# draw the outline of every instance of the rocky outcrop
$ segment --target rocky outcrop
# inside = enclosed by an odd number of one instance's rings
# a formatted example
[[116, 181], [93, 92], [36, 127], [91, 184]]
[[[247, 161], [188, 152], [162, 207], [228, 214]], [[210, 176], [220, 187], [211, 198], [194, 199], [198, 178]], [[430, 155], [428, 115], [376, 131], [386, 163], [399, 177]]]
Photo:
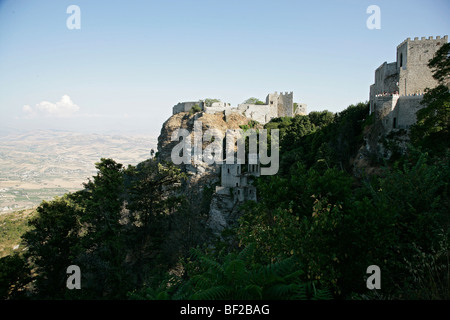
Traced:
[[[210, 114], [202, 112], [191, 114], [187, 112], [182, 112], [173, 115], [163, 124], [160, 135], [158, 138], [158, 159], [162, 161], [171, 161], [171, 155], [173, 148], [180, 142], [176, 141], [171, 141], [172, 133], [181, 128], [185, 129], [192, 133], [194, 132], [194, 122], [199, 120], [202, 124], [202, 133], [209, 129], [217, 129], [224, 133], [229, 129], [240, 129], [240, 126], [248, 124], [249, 119], [243, 115], [237, 113], [226, 115], [223, 113]], [[203, 162], [196, 163], [179, 164], [179, 166], [183, 172], [187, 173], [188, 177], [182, 187], [183, 193], [190, 194], [190, 198], [199, 203], [202, 201], [204, 187], [216, 188], [214, 187], [220, 184], [220, 165], [216, 164], [209, 165]], [[236, 212], [237, 208], [236, 203], [232, 195], [226, 195], [213, 193], [211, 200], [207, 223], [214, 235], [218, 235], [236, 219], [237, 214]], [[210, 143], [203, 141], [202, 150]], [[192, 143], [193, 145], [193, 138], [191, 133]]]
[[234, 199], [232, 195], [226, 195], [214, 193], [211, 201], [210, 206], [209, 216], [207, 222], [212, 231], [215, 236], [220, 236], [221, 232], [225, 229], [233, 224], [237, 220], [239, 213], [238, 202]]
[[382, 165], [394, 157], [406, 153], [407, 147], [409, 141], [408, 130], [402, 129], [393, 129], [386, 135], [381, 120], [377, 120], [372, 124], [366, 127], [363, 132], [363, 142], [355, 157], [350, 161], [353, 169], [353, 173], [355, 177], [361, 177], [382, 173]]

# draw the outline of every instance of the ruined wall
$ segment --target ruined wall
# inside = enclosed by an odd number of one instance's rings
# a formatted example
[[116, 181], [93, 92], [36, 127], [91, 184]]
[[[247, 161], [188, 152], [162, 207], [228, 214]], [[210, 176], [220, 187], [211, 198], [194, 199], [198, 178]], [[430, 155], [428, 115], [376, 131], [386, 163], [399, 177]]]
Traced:
[[197, 104], [205, 113], [210, 114], [222, 113], [225, 117], [225, 119], [233, 113], [238, 113], [252, 120], [254, 120], [262, 124], [266, 124], [272, 119], [278, 117], [292, 117], [297, 114], [306, 114], [306, 104], [299, 104], [298, 110], [294, 113], [293, 92], [278, 93], [276, 92], [266, 96], [266, 105], [246, 104], [240, 104], [236, 107], [231, 107], [229, 103], [219, 102], [215, 102], [209, 107], [205, 106], [203, 101], [193, 102], [185, 102], [179, 103], [173, 107], [173, 115], [182, 112], [189, 112], [193, 106]]
[[173, 115], [174, 115], [181, 112], [189, 112], [193, 106], [198, 105], [202, 110], [204, 109], [204, 105], [203, 101], [198, 101], [194, 102], [183, 102], [179, 103], [173, 107]]
[[246, 117], [259, 122], [259, 123], [264, 124], [270, 121], [271, 108], [269, 106], [265, 105], [242, 104], [241, 104], [237, 107], [237, 111], [241, 113], [246, 116]]
[[294, 112], [294, 116], [297, 115], [307, 115], [307, 104], [302, 103], [298, 103], [298, 105]]

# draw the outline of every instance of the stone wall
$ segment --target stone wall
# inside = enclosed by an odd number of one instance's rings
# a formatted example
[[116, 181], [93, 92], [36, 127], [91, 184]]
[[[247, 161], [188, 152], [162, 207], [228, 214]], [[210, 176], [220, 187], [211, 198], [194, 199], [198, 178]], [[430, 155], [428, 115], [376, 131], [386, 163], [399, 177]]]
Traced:
[[409, 96], [402, 96], [398, 99], [397, 104], [395, 108], [395, 112], [394, 117], [396, 117], [396, 128], [401, 129], [408, 129], [412, 125], [416, 123], [416, 112], [425, 106], [420, 103], [422, 100], [424, 95], [413, 95]]
[[409, 95], [405, 96], [393, 95], [379, 95], [374, 98], [374, 104], [376, 109], [375, 116], [376, 119], [381, 121], [385, 134], [386, 134], [395, 129], [409, 129], [416, 121], [416, 112], [424, 107], [421, 103], [424, 95]]
[[222, 164], [221, 171], [221, 186], [224, 187], [236, 187], [241, 186], [240, 169], [241, 169], [240, 164]]
[[387, 133], [391, 131], [393, 127], [394, 123], [394, 119], [395, 117], [393, 112], [397, 104], [398, 98], [399, 100], [399, 95], [379, 95], [374, 98], [375, 118], [376, 120], [380, 120], [384, 129], [385, 133]]
[[423, 36], [419, 41], [419, 37], [412, 40], [409, 38], [397, 47], [397, 65], [399, 68], [399, 95], [405, 95], [423, 93], [426, 88], [434, 88], [438, 83], [432, 76], [432, 71], [427, 65], [429, 60], [433, 58], [436, 52], [443, 44], [447, 43], [448, 36], [441, 38], [439, 36], [435, 38], [431, 37], [427, 39]]
[[307, 105], [303, 103], [299, 103], [298, 102], [297, 107], [294, 111], [294, 116], [297, 115], [307, 115]]
[[266, 100], [266, 104], [259, 105], [255, 104], [240, 104], [236, 107], [231, 107], [229, 103], [220, 102], [222, 101], [212, 103], [211, 106], [205, 106], [203, 101], [191, 102], [185, 102], [179, 103], [173, 107], [173, 114], [184, 112], [189, 112], [194, 105], [199, 105], [202, 111], [208, 114], [222, 113], [226, 117], [234, 113], [238, 113], [252, 120], [254, 120], [262, 124], [266, 124], [272, 119], [278, 117], [292, 117], [297, 114], [306, 114], [306, 104], [298, 104], [299, 106], [296, 111], [294, 111], [293, 92], [277, 93], [267, 94]]
[[373, 101], [375, 95], [386, 93], [393, 93], [398, 92], [398, 84], [397, 86], [398, 78], [398, 71], [396, 62], [390, 63], [384, 62], [381, 66], [376, 69], [375, 74], [375, 80], [374, 84], [370, 88], [370, 110], [371, 114], [374, 110]]
[[276, 115], [275, 109], [267, 105], [242, 104], [240, 104], [237, 109], [237, 112], [241, 113], [247, 117], [248, 118], [257, 121], [262, 124], [269, 122], [271, 118], [272, 119], [274, 115]]
[[293, 117], [294, 114], [293, 109], [293, 92], [287, 93], [289, 92], [285, 92], [284, 94], [280, 93], [278, 104], [278, 117]]
[[193, 106], [198, 105], [201, 109], [202, 110], [204, 109], [204, 105], [203, 101], [197, 101], [193, 102], [183, 102], [179, 103], [173, 107], [173, 115], [182, 112], [189, 112]]

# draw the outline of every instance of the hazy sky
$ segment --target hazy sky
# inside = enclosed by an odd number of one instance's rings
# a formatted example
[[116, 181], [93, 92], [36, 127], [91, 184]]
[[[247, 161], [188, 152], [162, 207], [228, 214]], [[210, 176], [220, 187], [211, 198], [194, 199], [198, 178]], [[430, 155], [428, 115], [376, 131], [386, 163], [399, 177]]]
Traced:
[[[382, 1], [373, 0], [319, 1], [207, 0], [160, 1], [42, 0], [0, 0], [0, 130], [30, 128], [92, 131], [117, 130], [132, 130], [158, 134], [164, 121], [171, 115], [173, 105], [179, 102], [217, 97], [236, 106], [251, 96], [264, 100], [269, 92], [294, 91], [294, 101], [306, 103], [309, 111], [327, 109], [334, 112], [342, 110], [350, 104], [368, 100], [369, 86], [373, 83], [374, 70], [385, 61], [395, 61], [396, 46], [408, 37], [443, 36], [450, 33], [450, 1], [414, 1], [410, 0]], [[381, 29], [369, 30], [365, 24], [370, 15], [366, 12], [368, 5], [378, 5], [381, 11]], [[65, 22], [71, 15], [65, 11], [72, 4], [80, 6], [81, 29], [69, 30]]]

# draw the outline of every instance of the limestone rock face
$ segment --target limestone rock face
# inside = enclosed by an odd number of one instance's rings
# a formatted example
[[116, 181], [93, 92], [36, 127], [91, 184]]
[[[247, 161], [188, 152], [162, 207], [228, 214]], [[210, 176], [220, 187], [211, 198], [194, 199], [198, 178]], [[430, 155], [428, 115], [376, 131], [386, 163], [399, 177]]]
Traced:
[[235, 222], [238, 214], [237, 207], [232, 195], [225, 195], [214, 193], [211, 201], [209, 215], [207, 223], [210, 227], [214, 235], [219, 236], [222, 231], [229, 226]]
[[[200, 112], [191, 115], [187, 112], [181, 112], [172, 116], [163, 124], [160, 135], [158, 138], [158, 150], [160, 159], [167, 161], [171, 161], [171, 153], [174, 146], [179, 143], [176, 141], [171, 141], [172, 133], [176, 130], [182, 128], [187, 130], [192, 133], [194, 130], [194, 122], [198, 121], [202, 123], [202, 133], [209, 129], [215, 129], [220, 130], [224, 135], [227, 129], [240, 129], [240, 126], [248, 124], [249, 119], [243, 115], [236, 113], [231, 114], [226, 116], [222, 113], [211, 114]], [[203, 144], [203, 149], [208, 143], [204, 141]]]
[[[209, 129], [216, 129], [221, 131], [225, 135], [227, 129], [240, 129], [240, 125], [248, 125], [249, 119], [243, 115], [237, 113], [226, 115], [223, 113], [209, 114], [204, 112], [200, 112], [193, 114], [186, 112], [181, 112], [171, 116], [163, 125], [158, 140], [158, 159], [171, 162], [171, 154], [173, 149], [180, 141], [171, 141], [172, 134], [178, 129], [182, 128], [188, 130], [191, 134], [191, 142], [194, 146], [194, 121], [201, 122], [202, 128], [202, 133]], [[215, 191], [215, 186], [220, 184], [220, 164], [208, 164], [204, 162], [194, 162], [192, 158], [190, 163], [183, 163], [179, 165], [182, 171], [188, 174], [188, 178], [182, 187], [183, 193], [190, 194], [192, 199], [199, 203], [202, 201], [203, 191], [205, 187], [212, 187]], [[219, 235], [221, 231], [232, 223], [234, 215], [235, 201], [232, 195], [226, 195], [214, 193], [211, 198], [210, 208], [207, 223], [214, 234]], [[211, 142], [203, 141], [202, 150]]]

